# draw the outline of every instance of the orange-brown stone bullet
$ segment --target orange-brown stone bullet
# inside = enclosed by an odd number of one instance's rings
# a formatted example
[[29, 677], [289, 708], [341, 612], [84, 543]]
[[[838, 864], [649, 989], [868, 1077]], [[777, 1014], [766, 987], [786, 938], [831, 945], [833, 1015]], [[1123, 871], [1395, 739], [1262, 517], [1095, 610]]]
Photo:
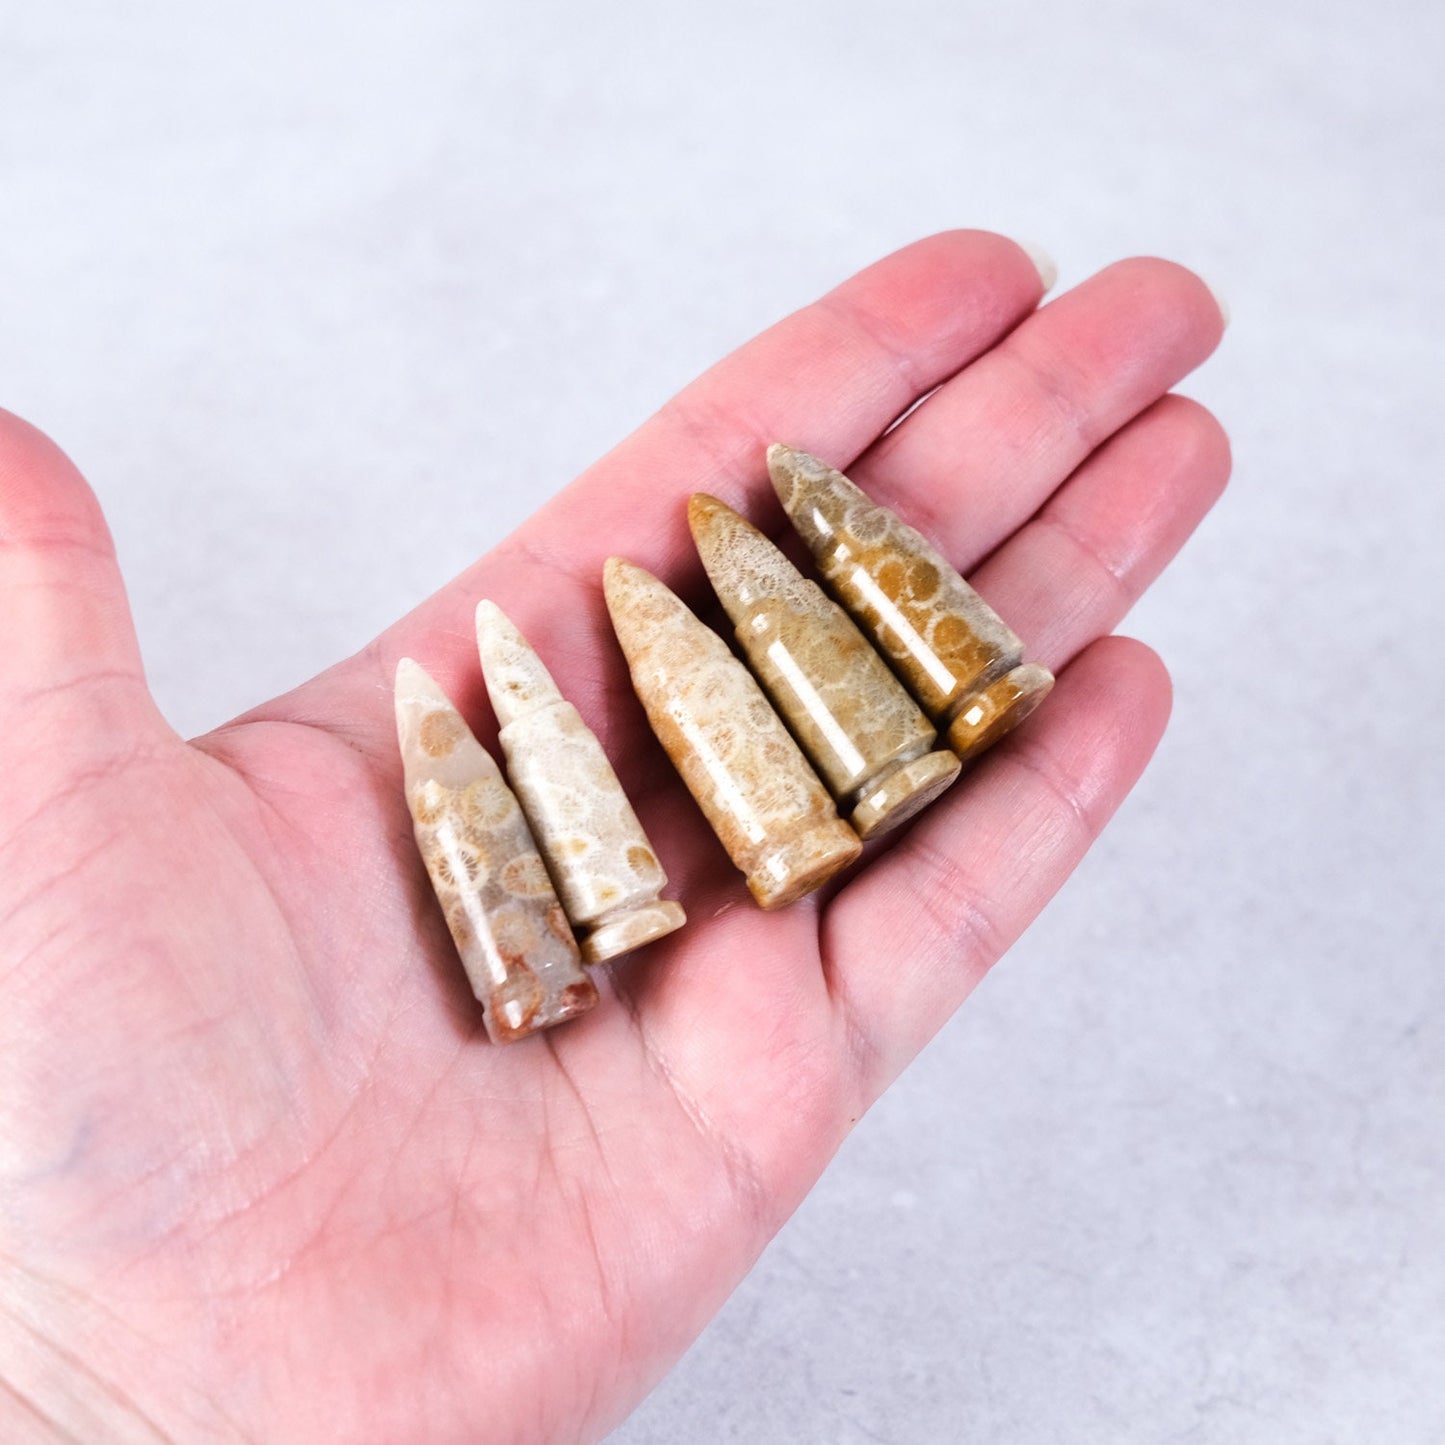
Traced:
[[759, 903], [768, 909], [784, 906], [817, 887], [859, 855], [862, 845], [853, 830], [839, 817], [833, 801], [750, 674], [715, 633], [705, 626], [664, 584], [643, 569], [614, 556], [604, 569], [606, 598], [616, 634], [629, 663], [634, 689], [658, 738]]
[[1022, 642], [932, 546], [891, 511], [875, 503], [842, 473], [808, 453], [775, 443], [767, 452], [772, 482], [792, 522], [809, 547], [831, 591], [872, 638], [962, 759], [983, 751], [1028, 716], [1053, 687], [1053, 674], [1038, 664], [1022, 662]]
[[479, 743], [440, 686], [409, 657], [396, 667], [395, 708], [406, 790], [416, 841], [493, 1042], [508, 1042], [582, 1014], [597, 1003], [597, 988], [581, 967], [578, 947], [517, 801], [489, 753]]
[[704, 494], [695, 494], [689, 503], [689, 523], [701, 558], [752, 669], [861, 838], [879, 835], [924, 807], [956, 778], [961, 767], [954, 753], [934, 750], [938, 732], [845, 612], [812, 581], [804, 577], [766, 537], [725, 503]]

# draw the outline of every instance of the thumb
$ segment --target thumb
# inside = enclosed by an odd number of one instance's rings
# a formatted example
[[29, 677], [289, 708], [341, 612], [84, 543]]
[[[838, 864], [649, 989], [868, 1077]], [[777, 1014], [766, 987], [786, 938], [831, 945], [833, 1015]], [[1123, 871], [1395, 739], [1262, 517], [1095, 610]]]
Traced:
[[41, 431], [0, 409], [0, 739], [13, 760], [17, 744], [32, 755], [75, 764], [133, 745], [137, 732], [166, 728], [146, 688], [140, 653], [110, 534], [95, 496], [70, 460]]

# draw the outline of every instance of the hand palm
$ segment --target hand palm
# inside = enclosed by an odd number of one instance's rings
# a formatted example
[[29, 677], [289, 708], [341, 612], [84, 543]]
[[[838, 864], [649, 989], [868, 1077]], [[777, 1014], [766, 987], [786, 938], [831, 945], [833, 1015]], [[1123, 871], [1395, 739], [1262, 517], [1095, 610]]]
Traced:
[[[685, 1347], [806, 1190], [849, 1127], [1064, 878], [1144, 763], [1163, 722], [1168, 684], [1143, 648], [1099, 638], [1182, 540], [1223, 480], [1225, 451], [1206, 413], [1161, 393], [1215, 344], [1219, 318], [1197, 280], [1164, 263], [1123, 263], [1022, 324], [1040, 289], [1023, 254], [999, 238], [963, 232], [909, 247], [779, 326], [706, 376], [499, 549], [347, 663], [193, 745], [171, 735], [146, 696], [103, 528], [83, 485], [36, 433], [10, 422], [0, 487], [0, 589], [18, 626], [0, 678], [10, 762], [0, 914], [8, 941], [0, 994], [5, 1211], [0, 1241], [15, 1348], [0, 1356], [15, 1408], [84, 1428], [370, 1438], [567, 1438], [611, 1425]], [[842, 462], [886, 498], [892, 489], [965, 564], [992, 550], [980, 583], [1051, 665], [1073, 661], [1046, 711], [833, 897], [767, 916], [755, 911], [645, 729], [600, 606], [600, 561], [620, 551], [701, 596], [680, 512], [688, 491], [704, 487], [762, 514], [762, 445], [779, 435]], [[489, 1047], [410, 841], [390, 716], [390, 669], [403, 651], [419, 657], [488, 734], [467, 619], [483, 594], [513, 613], [616, 759], [692, 919], [685, 931], [617, 967], [590, 1017], [512, 1048]], [[956, 515], [958, 435], [985, 425], [964, 528]], [[880, 442], [889, 419], [949, 375], [939, 394]]]

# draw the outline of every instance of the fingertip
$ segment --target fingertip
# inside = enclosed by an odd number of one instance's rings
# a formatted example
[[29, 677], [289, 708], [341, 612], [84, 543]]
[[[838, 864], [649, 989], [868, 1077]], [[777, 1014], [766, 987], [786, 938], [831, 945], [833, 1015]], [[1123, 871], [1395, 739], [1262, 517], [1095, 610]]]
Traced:
[[68, 542], [108, 555], [112, 541], [97, 498], [70, 457], [46, 433], [13, 413], [0, 408], [0, 534], [10, 544], [37, 545]]
[[1031, 268], [1036, 286], [1046, 293], [1057, 283], [1058, 267], [1051, 254], [1042, 246], [1030, 240], [991, 230], [976, 228], [952, 228], [934, 234], [915, 244], [921, 247], [936, 248], [951, 259], [956, 257], [972, 271], [987, 263], [998, 267], [1018, 269], [1020, 252]]
[[907, 358], [912, 400], [985, 350], [1037, 306], [1051, 262], [1043, 255], [1005, 235], [980, 229], [951, 229], [925, 236], [873, 264], [830, 292], [831, 303], [867, 319], [870, 333], [883, 335], [892, 354]]
[[1166, 424], [1168, 432], [1160, 432], [1161, 442], [1167, 437], [1167, 446], [1176, 463], [1176, 472], [1209, 485], [1215, 498], [1222, 491], [1232, 472], [1232, 446], [1227, 430], [1211, 410], [1194, 399], [1172, 391], [1155, 403], [1149, 413]]
[[1155, 255], [1138, 255], [1114, 263], [1099, 273], [1118, 272], [1126, 274], [1136, 290], [1147, 292], [1158, 301], [1188, 317], [1191, 323], [1212, 334], [1209, 344], [1210, 351], [1218, 343], [1229, 322], [1229, 310], [1220, 293], [1196, 271], [1183, 263]]
[[1127, 634], [1115, 634], [1101, 639], [1094, 647], [1099, 659], [1111, 666], [1121, 666], [1139, 674], [1140, 685], [1161, 686], [1167, 691], [1173, 686], [1171, 676], [1161, 656], [1148, 644]]
[[1062, 672], [1059, 692], [1085, 687], [1100, 695], [1116, 718], [1117, 725], [1130, 732], [1151, 751], [1165, 729], [1172, 710], [1173, 689], [1171, 673], [1158, 653], [1144, 642], [1126, 635], [1110, 635], [1092, 643]]

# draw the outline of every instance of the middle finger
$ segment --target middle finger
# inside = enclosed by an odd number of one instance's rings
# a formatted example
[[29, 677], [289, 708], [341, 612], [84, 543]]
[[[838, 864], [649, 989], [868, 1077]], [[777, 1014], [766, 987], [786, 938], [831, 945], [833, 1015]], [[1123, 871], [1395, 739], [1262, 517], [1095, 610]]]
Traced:
[[1035, 512], [1094, 449], [1168, 391], [1213, 351], [1225, 326], [1218, 302], [1200, 277], [1169, 261], [1141, 258], [1117, 262], [1027, 318], [997, 346], [949, 380], [847, 470], [873, 498], [900, 512], [964, 573]]

